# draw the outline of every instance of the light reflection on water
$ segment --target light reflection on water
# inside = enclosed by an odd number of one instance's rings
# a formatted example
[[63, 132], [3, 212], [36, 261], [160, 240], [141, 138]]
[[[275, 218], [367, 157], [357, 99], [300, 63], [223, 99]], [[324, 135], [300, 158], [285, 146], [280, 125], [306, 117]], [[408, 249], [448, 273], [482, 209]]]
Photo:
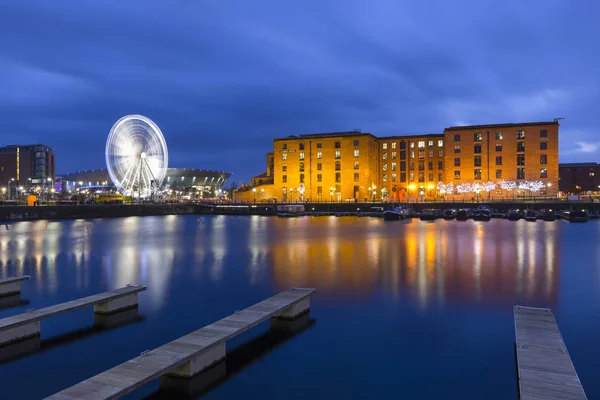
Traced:
[[[1, 317], [135, 283], [147, 284], [149, 290], [140, 295], [140, 310], [147, 318], [144, 322], [61, 347], [0, 367], [0, 383], [22, 398], [38, 398], [113, 366], [144, 350], [158, 346], [290, 286], [312, 286], [318, 288], [313, 311], [320, 323], [299, 341], [310, 339], [310, 345], [288, 344], [264, 359], [283, 363], [292, 351], [297, 375], [302, 375], [307, 394], [299, 390], [291, 399], [315, 392], [322, 394], [332, 385], [318, 381], [323, 376], [349, 377], [355, 386], [338, 386], [339, 396], [384, 397], [387, 382], [395, 382], [397, 367], [410, 383], [435, 376], [428, 395], [406, 393], [408, 398], [441, 398], [436, 386], [466, 398], [514, 398], [512, 344], [512, 305], [522, 304], [554, 308], [588, 395], [600, 394], [600, 384], [594, 386], [591, 346], [600, 332], [600, 324], [592, 323], [600, 312], [600, 253], [596, 244], [600, 233], [600, 223], [576, 224], [494, 220], [488, 222], [422, 221], [386, 222], [379, 219], [347, 217], [295, 218], [200, 216], [171, 216], [119, 219], [23, 222], [9, 225], [0, 231], [0, 278], [20, 274], [32, 274], [32, 280], [23, 284], [23, 296], [32, 304], [1, 311]], [[238, 379], [234, 388], [216, 392], [212, 398], [230, 398], [242, 395], [252, 388]], [[65, 316], [63, 322], [46, 324], [53, 335], [67, 324], [85, 326], [86, 316]], [[273, 397], [286, 388], [285, 372], [272, 367]], [[99, 361], [63, 367], [60, 360], [82, 353]], [[313, 374], [314, 360], [301, 358], [306, 354], [333, 354], [326, 359], [316, 355], [327, 374]], [[445, 371], [457, 367], [469, 380], [469, 385], [454, 375], [451, 383], [444, 381]], [[357, 377], [358, 365], [381, 365], [385, 367]], [[47, 377], [43, 386], [24, 385], [31, 375]], [[502, 365], [498, 370], [473, 368], [490, 359]], [[356, 349], [355, 359], [347, 355], [348, 349]], [[449, 344], [432, 351], [432, 344]], [[499, 387], [498, 392], [489, 394], [489, 387]], [[359, 350], [365, 340], [371, 348]], [[401, 358], [409, 366], [398, 366]]]
[[380, 287], [397, 297], [400, 292], [412, 293], [420, 306], [425, 308], [433, 301], [439, 304], [449, 301], [484, 301], [510, 304], [516, 301], [527, 301], [535, 299], [551, 304], [556, 300], [558, 277], [554, 264], [557, 256], [556, 225], [552, 223], [534, 223], [499, 221], [484, 223], [441, 221], [434, 223], [411, 222], [385, 223], [371, 220], [357, 226], [355, 219], [333, 218], [312, 220], [308, 236], [305, 230], [297, 233], [297, 221], [279, 220], [275, 223], [282, 232], [272, 240], [273, 272], [278, 287], [283, 288], [294, 284], [301, 286], [317, 286], [339, 294], [372, 291]]
[[[91, 256], [100, 257], [104, 278], [108, 287], [119, 287], [131, 283], [150, 284], [157, 299], [164, 299], [177, 255], [192, 253], [194, 261], [192, 267], [193, 275], [202, 275], [202, 268], [207, 268], [211, 281], [223, 279], [224, 262], [229, 246], [248, 249], [248, 260], [241, 270], [247, 275], [249, 285], [259, 284], [271, 276], [279, 290], [291, 286], [315, 286], [332, 293], [349, 294], [369, 292], [381, 288], [399, 300], [400, 293], [411, 293], [421, 307], [425, 308], [432, 302], [443, 304], [448, 301], [485, 301], [508, 303], [537, 299], [551, 305], [556, 299], [558, 281], [556, 223], [534, 223], [499, 221], [484, 223], [441, 221], [435, 223], [409, 222], [387, 223], [376, 219], [328, 218], [277, 219], [255, 216], [247, 218], [248, 228], [245, 235], [229, 227], [225, 217], [199, 219], [191, 241], [191, 248], [186, 248], [181, 230], [184, 218], [170, 215], [161, 219], [127, 218], [113, 221], [29, 222], [14, 224], [0, 235], [0, 267], [3, 275], [31, 273], [38, 291], [51, 293], [58, 290], [57, 257], [66, 258], [71, 266], [76, 286], [80, 288], [88, 288], [92, 275], [89, 270]], [[102, 247], [95, 250], [96, 240], [102, 240]], [[265, 270], [270, 264], [272, 271]]]

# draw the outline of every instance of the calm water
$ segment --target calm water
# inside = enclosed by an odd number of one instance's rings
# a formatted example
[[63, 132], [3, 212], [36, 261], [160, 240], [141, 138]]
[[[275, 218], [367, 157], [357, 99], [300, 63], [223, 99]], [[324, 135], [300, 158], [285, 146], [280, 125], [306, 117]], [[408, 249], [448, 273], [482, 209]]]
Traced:
[[[512, 305], [517, 304], [552, 307], [588, 397], [600, 399], [600, 381], [596, 380], [600, 365], [600, 222], [580, 224], [494, 220], [490, 222], [385, 222], [378, 219], [344, 217], [282, 219], [266, 217], [171, 216], [122, 219], [24, 222], [2, 227], [0, 234], [0, 276], [31, 274], [32, 280], [23, 284], [22, 298], [28, 303], [1, 309], [0, 318], [135, 283], [147, 284], [148, 290], [140, 294], [140, 317], [110, 331], [93, 329], [93, 314], [90, 308], [42, 321], [41, 350], [7, 362], [6, 350], [0, 350], [0, 383], [3, 399], [34, 399], [46, 396], [201, 327], [292, 286], [311, 286], [319, 289], [312, 302], [312, 326], [283, 342], [267, 334], [268, 323], [233, 340], [228, 350], [239, 349], [228, 361], [226, 379], [203, 395], [207, 400], [249, 396], [253, 398], [371, 398], [398, 397], [409, 399], [516, 399]], [[127, 398], [160, 398], [156, 381]]]

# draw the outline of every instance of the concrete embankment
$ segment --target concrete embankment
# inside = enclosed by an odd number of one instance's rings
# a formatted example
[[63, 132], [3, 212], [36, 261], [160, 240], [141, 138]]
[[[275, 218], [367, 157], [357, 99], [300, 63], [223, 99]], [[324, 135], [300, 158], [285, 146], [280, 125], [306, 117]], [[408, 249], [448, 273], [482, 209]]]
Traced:
[[79, 219], [102, 218], [110, 218], [136, 216], [167, 215], [204, 214], [211, 214], [211, 208], [206, 206], [191, 204], [139, 204], [135, 205], [67, 205], [30, 207], [26, 206], [6, 206], [0, 207], [0, 222], [7, 222], [46, 219]]
[[[8, 222], [47, 219], [74, 219], [113, 218], [135, 216], [204, 214], [225, 215], [277, 215], [277, 205], [273, 204], [136, 204], [132, 205], [69, 205], [29, 207], [25, 206], [0, 206], [0, 222]], [[427, 208], [445, 209], [476, 208], [481, 205], [485, 205], [502, 212], [512, 209], [528, 209], [576, 210], [583, 209], [593, 214], [600, 214], [600, 203], [581, 202], [513, 202], [475, 203], [435, 203], [430, 202], [403, 204], [414, 212], [419, 212]], [[303, 203], [307, 215], [368, 215], [378, 213], [398, 205], [390, 203]]]

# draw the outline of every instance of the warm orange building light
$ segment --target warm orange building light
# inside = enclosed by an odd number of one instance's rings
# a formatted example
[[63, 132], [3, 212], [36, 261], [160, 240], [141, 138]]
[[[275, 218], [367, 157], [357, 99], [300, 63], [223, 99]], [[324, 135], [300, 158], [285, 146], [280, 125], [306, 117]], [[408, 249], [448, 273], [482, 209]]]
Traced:
[[[542, 186], [538, 189], [528, 189], [543, 195], [554, 195], [558, 188], [558, 121], [514, 123], [449, 127], [439, 134], [380, 137], [358, 131], [288, 136], [274, 139], [272, 152], [267, 154], [267, 170], [268, 184], [264, 180], [260, 189], [264, 188], [266, 197], [278, 201], [290, 201], [295, 191], [301, 200], [311, 202], [328, 201], [365, 201], [376, 198], [379, 188], [382, 201], [406, 201], [404, 196], [426, 196], [433, 197], [445, 194], [464, 193], [486, 192], [488, 198], [514, 196], [514, 191], [502, 182], [537, 182]], [[252, 201], [254, 183], [236, 192], [236, 200]], [[326, 199], [328, 187], [330, 199]]]

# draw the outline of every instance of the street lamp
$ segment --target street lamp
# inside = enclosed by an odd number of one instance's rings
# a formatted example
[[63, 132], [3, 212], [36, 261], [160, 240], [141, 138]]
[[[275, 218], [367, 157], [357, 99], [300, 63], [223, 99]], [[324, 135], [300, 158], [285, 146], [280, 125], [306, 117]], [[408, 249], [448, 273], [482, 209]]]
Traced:
[[330, 187], [330, 202], [332, 202], [333, 191], [333, 187]]
[[256, 188], [251, 189], [253, 190], [254, 199], [254, 203], [256, 203]]
[[429, 196], [432, 196], [432, 192], [435, 187], [433, 184], [428, 184], [427, 188], [429, 191]]
[[375, 201], [376, 197], [376, 185], [374, 185], [372, 186], [373, 196], [373, 201]]
[[261, 201], [264, 201], [264, 188], [261, 188]]
[[549, 191], [551, 186], [552, 186], [552, 183], [547, 183], [547, 188], [548, 188], [545, 193], [545, 200], [547, 200], [547, 196], [548, 192]]
[[15, 181], [15, 178], [11, 178], [8, 182], [8, 199], [10, 200], [12, 199], [11, 184], [11, 183]]

